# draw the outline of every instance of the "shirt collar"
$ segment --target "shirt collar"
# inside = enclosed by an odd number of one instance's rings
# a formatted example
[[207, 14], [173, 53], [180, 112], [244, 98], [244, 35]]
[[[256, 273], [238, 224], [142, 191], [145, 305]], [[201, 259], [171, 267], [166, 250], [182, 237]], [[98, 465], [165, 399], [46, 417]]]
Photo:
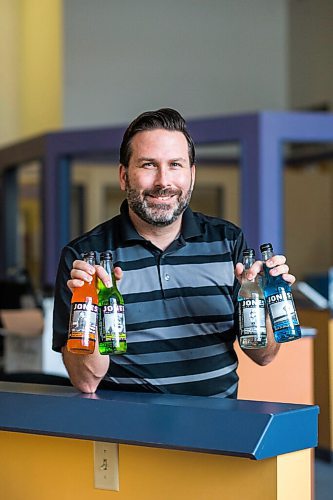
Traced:
[[127, 200], [124, 200], [121, 205], [120, 209], [121, 221], [121, 231], [124, 241], [137, 240], [144, 241], [144, 239], [136, 230], [129, 216], [128, 204]]
[[183, 214], [181, 234], [185, 240], [194, 237], [201, 236], [202, 232], [199, 224], [197, 219], [192, 211], [190, 207], [187, 207]]

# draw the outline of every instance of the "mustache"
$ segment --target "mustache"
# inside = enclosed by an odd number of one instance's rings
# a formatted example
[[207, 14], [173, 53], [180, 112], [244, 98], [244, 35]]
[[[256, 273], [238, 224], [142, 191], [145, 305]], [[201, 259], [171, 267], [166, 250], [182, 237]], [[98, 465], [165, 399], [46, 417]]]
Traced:
[[157, 189], [147, 190], [143, 191], [143, 196], [168, 196], [181, 195], [182, 191], [180, 189], [162, 188], [155, 188]]

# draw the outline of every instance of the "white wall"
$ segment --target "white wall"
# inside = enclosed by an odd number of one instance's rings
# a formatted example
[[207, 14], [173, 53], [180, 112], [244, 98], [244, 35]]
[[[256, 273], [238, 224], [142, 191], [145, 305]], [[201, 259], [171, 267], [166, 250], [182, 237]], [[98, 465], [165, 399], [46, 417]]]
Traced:
[[166, 106], [178, 108], [186, 117], [202, 116], [268, 109], [287, 108], [287, 13], [287, 0], [170, 0], [166, 1], [148, 0], [64, 0], [64, 126], [89, 126], [125, 123], [144, 110]]

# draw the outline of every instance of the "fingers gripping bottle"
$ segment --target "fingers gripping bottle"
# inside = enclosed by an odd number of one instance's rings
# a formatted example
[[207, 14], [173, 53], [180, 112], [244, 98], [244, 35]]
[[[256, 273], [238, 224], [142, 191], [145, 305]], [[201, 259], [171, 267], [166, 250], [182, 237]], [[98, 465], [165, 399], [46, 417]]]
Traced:
[[269, 313], [276, 342], [281, 343], [295, 340], [301, 337], [301, 331], [290, 286], [281, 276], [273, 276], [269, 273], [270, 269], [265, 264], [265, 262], [274, 255], [272, 245], [268, 243], [260, 246], [264, 263], [264, 293], [267, 307]]
[[239, 319], [240, 339], [239, 337], [240, 346], [244, 349], [256, 349], [265, 347], [267, 344], [267, 336], [265, 318], [265, 309], [264, 294], [257, 277], [251, 280], [248, 279], [246, 275], [247, 270], [252, 266], [255, 260], [255, 253], [253, 249], [245, 249], [243, 252], [243, 260], [244, 270], [241, 285], [238, 296], [239, 310]]
[[[95, 274], [90, 283], [84, 282], [84, 286], [74, 289], [71, 302], [71, 308], [67, 346], [68, 351], [77, 354], [90, 354], [94, 352], [97, 333], [98, 296], [96, 286]], [[91, 251], [83, 255], [83, 260], [87, 262], [93, 267], [95, 264], [95, 252]]]
[[124, 309], [124, 301], [122, 296], [117, 287], [116, 281], [113, 268], [111, 251], [101, 253], [101, 264], [112, 279], [112, 285], [110, 288], [106, 287], [102, 281], [98, 280], [99, 325], [99, 352], [102, 354], [124, 354], [127, 350], [127, 344]]

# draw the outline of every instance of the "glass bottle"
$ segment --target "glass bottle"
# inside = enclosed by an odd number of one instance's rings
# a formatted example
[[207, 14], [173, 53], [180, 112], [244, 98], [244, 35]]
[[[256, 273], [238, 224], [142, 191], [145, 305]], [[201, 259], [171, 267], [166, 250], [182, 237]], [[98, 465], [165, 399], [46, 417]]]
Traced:
[[127, 344], [124, 307], [124, 301], [122, 296], [118, 289], [114, 273], [112, 261], [112, 253], [108, 251], [101, 253], [101, 264], [112, 279], [112, 286], [108, 289], [100, 279], [98, 281], [99, 325], [99, 352], [102, 354], [124, 354], [127, 350]]
[[273, 329], [275, 340], [279, 343], [287, 342], [301, 338], [301, 330], [291, 290], [291, 286], [280, 276], [273, 276], [269, 273], [270, 269], [265, 265], [265, 261], [269, 259], [274, 255], [273, 248], [271, 243], [261, 244], [260, 248], [264, 264], [264, 294]]
[[239, 312], [239, 327], [240, 335], [239, 340], [240, 346], [244, 349], [256, 349], [265, 347], [267, 344], [267, 337], [265, 317], [265, 304], [263, 291], [259, 283], [258, 277], [249, 280], [246, 275], [248, 270], [253, 264], [255, 260], [255, 253], [253, 249], [245, 249], [243, 252], [243, 261], [244, 269], [241, 282], [241, 286], [238, 294]]
[[[68, 351], [77, 354], [90, 354], [94, 352], [97, 333], [98, 298], [96, 286], [95, 274], [90, 283], [84, 282], [83, 286], [74, 289], [71, 301], [71, 308], [67, 346]], [[91, 266], [95, 266], [95, 252], [91, 251], [83, 255], [83, 260], [89, 263]]]

